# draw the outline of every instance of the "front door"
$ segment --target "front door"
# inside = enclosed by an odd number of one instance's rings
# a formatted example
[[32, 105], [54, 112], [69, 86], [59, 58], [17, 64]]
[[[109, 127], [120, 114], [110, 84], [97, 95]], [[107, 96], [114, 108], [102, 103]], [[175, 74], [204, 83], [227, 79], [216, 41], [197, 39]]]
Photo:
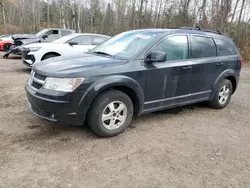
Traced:
[[81, 35], [83, 36], [78, 36], [68, 41], [67, 43], [72, 42], [70, 43], [75, 43], [75, 45], [71, 45], [69, 49], [70, 50], [66, 52], [69, 54], [74, 54], [86, 52], [94, 47], [93, 42], [93, 36], [89, 35]]
[[188, 44], [188, 36], [184, 35], [176, 35], [172, 36], [169, 36], [160, 41], [150, 52], [165, 52], [167, 56], [167, 60], [164, 62], [156, 62], [149, 64], [145, 64], [146, 68], [146, 80], [145, 106], [144, 111], [158, 110], [157, 109], [180, 104], [185, 103], [190, 92], [191, 73], [193, 66], [193, 62], [188, 59], [189, 55]]
[[45, 35], [48, 37], [44, 38], [44, 42], [52, 42], [60, 38], [59, 31], [57, 30], [49, 30]]

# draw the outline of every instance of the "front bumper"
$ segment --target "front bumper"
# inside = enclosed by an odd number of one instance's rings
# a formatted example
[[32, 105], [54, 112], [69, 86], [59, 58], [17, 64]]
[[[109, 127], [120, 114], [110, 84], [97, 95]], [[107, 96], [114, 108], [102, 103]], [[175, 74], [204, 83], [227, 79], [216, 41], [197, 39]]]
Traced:
[[8, 50], [11, 50], [11, 53], [17, 55], [22, 55], [22, 48], [24, 47], [20, 46], [14, 46], [14, 45]]
[[49, 121], [58, 122], [65, 124], [81, 125], [84, 123], [85, 117], [85, 116], [77, 114], [78, 108], [78, 102], [80, 101], [81, 93], [72, 93], [73, 96], [69, 96], [71, 94], [65, 94], [68, 96], [63, 96], [63, 95], [57, 97], [53, 96], [49, 97], [41, 96], [35, 90], [31, 88], [29, 84], [27, 84], [25, 88], [26, 90], [27, 96], [29, 103], [29, 108], [32, 113], [39, 117]]
[[7, 57], [11, 54], [19, 55], [22, 55], [22, 49], [23, 47], [22, 46], [18, 46], [12, 45], [6, 53], [4, 54], [3, 58], [9, 58]]
[[22, 53], [22, 59], [24, 64], [29, 67], [33, 67], [32, 66], [35, 62], [36, 60], [34, 55], [32, 54], [30, 54], [30, 50], [26, 48], [23, 48]]

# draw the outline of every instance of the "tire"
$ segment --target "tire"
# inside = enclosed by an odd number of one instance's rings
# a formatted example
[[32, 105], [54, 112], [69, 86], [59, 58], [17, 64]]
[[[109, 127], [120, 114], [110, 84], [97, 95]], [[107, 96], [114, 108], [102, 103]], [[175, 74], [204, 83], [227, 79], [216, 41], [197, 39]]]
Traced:
[[7, 51], [11, 48], [9, 47], [13, 44], [7, 43], [5, 45], [4, 43], [3, 50], [5, 51]]
[[102, 137], [110, 137], [115, 136], [121, 133], [128, 127], [132, 120], [133, 114], [133, 104], [130, 98], [124, 93], [120, 91], [116, 90], [109, 90], [100, 94], [94, 101], [89, 111], [87, 119], [90, 127], [96, 134]]
[[[216, 109], [221, 109], [225, 108], [228, 104], [230, 102], [233, 91], [233, 87], [231, 82], [229, 80], [225, 79], [219, 85], [216, 92], [214, 97], [212, 101], [210, 103], [211, 107], [215, 108]], [[223, 99], [224, 97], [224, 101]]]
[[60, 56], [55, 54], [49, 53], [51, 54], [47, 54], [43, 56], [42, 61], [45, 60], [55, 57]]

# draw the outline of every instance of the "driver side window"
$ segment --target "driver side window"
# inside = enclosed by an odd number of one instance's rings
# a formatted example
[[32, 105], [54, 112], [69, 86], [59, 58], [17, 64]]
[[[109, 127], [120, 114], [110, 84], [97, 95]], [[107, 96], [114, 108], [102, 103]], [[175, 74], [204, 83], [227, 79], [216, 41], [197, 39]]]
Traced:
[[67, 42], [67, 43], [71, 42], [76, 43], [79, 45], [92, 45], [92, 36], [88, 36], [86, 35], [84, 36], [79, 36], [72, 39]]
[[152, 52], [162, 52], [166, 53], [167, 59], [167, 61], [179, 60], [183, 60], [188, 59], [188, 40], [187, 36], [173, 36], [166, 38], [161, 41], [152, 49]]
[[53, 41], [59, 38], [59, 34], [58, 30], [52, 30], [48, 31], [45, 35], [48, 37], [44, 39], [47, 41]]

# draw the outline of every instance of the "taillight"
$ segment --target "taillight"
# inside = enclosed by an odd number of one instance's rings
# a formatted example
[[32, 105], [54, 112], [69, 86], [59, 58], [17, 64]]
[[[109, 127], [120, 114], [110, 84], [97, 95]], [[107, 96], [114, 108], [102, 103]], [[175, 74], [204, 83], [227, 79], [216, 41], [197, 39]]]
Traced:
[[242, 66], [244, 61], [242, 57], [240, 60], [241, 67]]

